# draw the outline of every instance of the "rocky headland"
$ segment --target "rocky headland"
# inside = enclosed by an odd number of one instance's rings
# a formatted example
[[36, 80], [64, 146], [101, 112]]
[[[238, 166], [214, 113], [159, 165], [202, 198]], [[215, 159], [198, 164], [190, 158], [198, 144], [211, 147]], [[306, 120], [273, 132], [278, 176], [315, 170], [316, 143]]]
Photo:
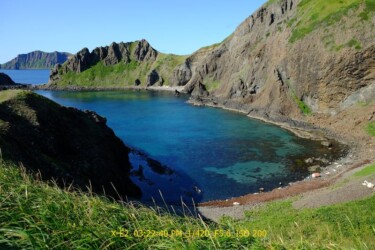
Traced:
[[91, 111], [81, 111], [77, 109], [64, 107], [32, 92], [23, 90], [5, 90], [0, 92], [0, 145], [2, 159], [17, 164], [21, 164], [29, 171], [43, 179], [48, 180], [52, 178], [60, 185], [67, 187], [72, 184], [73, 187], [79, 187], [86, 191], [89, 186], [92, 192], [109, 195], [117, 199], [120, 195], [123, 199], [127, 196], [134, 197], [141, 197], [141, 191], [129, 178], [131, 166], [128, 155], [130, 150], [114, 133], [106, 124], [106, 119]]
[[56, 64], [60, 63], [61, 64], [68, 60], [68, 58], [72, 54], [65, 52], [59, 52], [55, 51], [50, 53], [41, 51], [35, 51], [25, 54], [21, 54], [16, 57], [10, 61], [7, 62], [0, 65], [0, 69], [16, 69], [14, 70], [23, 69], [49, 69], [53, 68]]
[[0, 72], [0, 90], [13, 89], [19, 89], [28, 88], [32, 86], [30, 85], [15, 83], [7, 74], [3, 73]]
[[5, 85], [14, 85], [15, 83], [8, 75], [4, 73], [0, 73], [0, 85], [4, 86]]

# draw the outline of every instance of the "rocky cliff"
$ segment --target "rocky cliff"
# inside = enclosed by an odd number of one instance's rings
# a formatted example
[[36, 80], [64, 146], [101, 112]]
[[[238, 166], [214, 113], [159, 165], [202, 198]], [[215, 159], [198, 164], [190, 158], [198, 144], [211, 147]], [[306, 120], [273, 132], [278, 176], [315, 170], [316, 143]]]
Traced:
[[[374, 15], [374, 4], [370, 1], [316, 1], [277, 0], [269, 2], [244, 21], [229, 38], [220, 44], [210, 48], [198, 51], [187, 59], [191, 67], [192, 75], [186, 86], [186, 91], [200, 95], [209, 95], [214, 102], [249, 112], [261, 111], [269, 114], [296, 117], [300, 117], [302, 113], [320, 113], [335, 114], [341, 110], [352, 96], [375, 83], [375, 54], [374, 31], [375, 22]], [[367, 101], [375, 97], [373, 92]]]
[[55, 64], [60, 63], [60, 64], [65, 62], [71, 54], [64, 52], [54, 52], [50, 53], [39, 51], [35, 51], [25, 54], [20, 54], [15, 58], [8, 62], [1, 64], [1, 69], [52, 69]]
[[43, 97], [28, 91], [17, 90], [0, 91], [0, 145], [2, 158], [17, 164], [21, 162], [25, 168], [35, 173], [40, 172], [43, 179], [53, 178], [61, 185], [72, 185], [79, 186], [84, 190], [90, 186], [95, 193], [105, 193], [118, 198], [118, 194], [139, 197], [141, 193], [140, 189], [132, 183], [129, 177], [129, 173], [131, 166], [128, 158], [129, 150], [106, 124], [106, 119], [91, 111], [82, 112], [76, 109], [61, 106]]
[[113, 43], [109, 46], [96, 48], [90, 52], [86, 47], [80, 51], [63, 64], [57, 64], [51, 72], [49, 86], [53, 87], [72, 86], [91, 86], [118, 87], [138, 85], [147, 86], [156, 86], [169, 85], [173, 80], [171, 80], [171, 74], [176, 67], [184, 61], [185, 57], [176, 55], [159, 53], [145, 40], [125, 43]]
[[[64, 86], [68, 80], [70, 85], [81, 85], [83, 75], [87, 81], [95, 81], [103, 73], [87, 70], [93, 65], [87, 62], [87, 58], [96, 63], [99, 58], [102, 65], [116, 64], [121, 60], [125, 63], [135, 62], [134, 67], [116, 68], [124, 75], [138, 75], [145, 76], [141, 82], [136, 76], [126, 78], [123, 85], [151, 85], [156, 83], [173, 86], [181, 86], [199, 102], [241, 110], [247, 113], [268, 118], [306, 120], [310, 114], [334, 115], [360, 102], [368, 102], [375, 99], [374, 85], [375, 77], [375, 3], [371, 0], [330, 1], [318, 0], [270, 0], [249, 17], [226, 39], [222, 42], [199, 50], [172, 67], [165, 67], [169, 73], [162, 77], [159, 70], [169, 60], [160, 60], [160, 54], [149, 47], [148, 43], [144, 41], [121, 47], [111, 46], [111, 53], [107, 53], [110, 48], [105, 49], [102, 54], [98, 49], [90, 53], [86, 50], [81, 51], [72, 59], [52, 72], [51, 82], [57, 86]], [[133, 59], [136, 55], [134, 45], [141, 47], [146, 55], [145, 60], [151, 67], [139, 69], [139, 59]], [[112, 82], [120, 79], [103, 77], [100, 84], [105, 86], [105, 80]], [[103, 66], [102, 71], [109, 70]]]

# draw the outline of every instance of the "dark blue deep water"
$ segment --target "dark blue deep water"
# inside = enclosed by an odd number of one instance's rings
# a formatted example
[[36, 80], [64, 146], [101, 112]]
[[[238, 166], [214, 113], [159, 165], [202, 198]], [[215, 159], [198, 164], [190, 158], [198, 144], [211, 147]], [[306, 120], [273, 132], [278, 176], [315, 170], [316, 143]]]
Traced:
[[[82, 92], [70, 92], [36, 91], [39, 93], [63, 105], [92, 110], [107, 118], [107, 123], [124, 142], [132, 148], [137, 149], [130, 157], [134, 170], [143, 170], [143, 175], [134, 175], [132, 180], [143, 189], [143, 200], [150, 200], [151, 195], [158, 199], [160, 189], [166, 201], [170, 203], [180, 202], [180, 196], [187, 203], [193, 198], [197, 201], [217, 200], [259, 191], [260, 186], [268, 190], [279, 186], [279, 182], [286, 183], [291, 181], [300, 180], [308, 175], [306, 168], [301, 168], [299, 163], [309, 157], [328, 154], [328, 150], [319, 143], [299, 138], [284, 129], [256, 120], [251, 119], [241, 114], [224, 110], [207, 107], [195, 107], [186, 103], [187, 96], [174, 97], [171, 93], [146, 91], [130, 91]], [[146, 156], [158, 161], [160, 165], [146, 160]]]

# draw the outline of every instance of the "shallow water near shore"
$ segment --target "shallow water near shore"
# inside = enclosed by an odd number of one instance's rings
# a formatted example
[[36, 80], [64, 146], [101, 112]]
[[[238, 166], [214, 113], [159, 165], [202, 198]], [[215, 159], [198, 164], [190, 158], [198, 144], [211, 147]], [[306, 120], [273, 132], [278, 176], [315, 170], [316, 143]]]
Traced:
[[[143, 201], [150, 201], [152, 197], [160, 201], [159, 188], [166, 202], [172, 204], [181, 204], [181, 199], [190, 204], [193, 197], [196, 202], [228, 198], [256, 192], [262, 187], [267, 191], [287, 183], [303, 179], [309, 174], [304, 163], [305, 158], [324, 156], [330, 160], [338, 157], [341, 152], [338, 148], [329, 150], [318, 142], [299, 138], [290, 132], [273, 125], [249, 118], [242, 114], [225, 110], [206, 107], [195, 107], [186, 103], [187, 96], [176, 97], [170, 92], [139, 91], [126, 91], [77, 92], [59, 91], [35, 91], [63, 105], [92, 110], [107, 118], [107, 123], [122, 140], [130, 147], [136, 149], [129, 157], [133, 166], [132, 180], [143, 189]], [[146, 157], [151, 157], [154, 161], [148, 161]]]

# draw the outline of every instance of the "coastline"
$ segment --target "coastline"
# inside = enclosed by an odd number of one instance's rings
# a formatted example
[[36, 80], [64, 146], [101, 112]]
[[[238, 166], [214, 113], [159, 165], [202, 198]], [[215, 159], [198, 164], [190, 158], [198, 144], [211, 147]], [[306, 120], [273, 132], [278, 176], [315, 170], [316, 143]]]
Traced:
[[[242, 110], [228, 107], [211, 102], [205, 102], [201, 100], [194, 100], [190, 98], [187, 103], [197, 106], [206, 106], [223, 109], [243, 114], [250, 118], [260, 120], [275, 125], [291, 132], [297, 136], [302, 138], [324, 142], [330, 142], [334, 141], [344, 145], [348, 146], [348, 153], [343, 157], [338, 159], [327, 166], [322, 171], [321, 178], [307, 178], [303, 180], [291, 183], [286, 186], [262, 193], [248, 194], [238, 197], [234, 197], [224, 200], [217, 200], [197, 204], [197, 208], [201, 211], [204, 216], [208, 218], [215, 218], [212, 213], [216, 214], [218, 210], [221, 215], [232, 214], [231, 210], [240, 211], [265, 203], [272, 200], [283, 199], [310, 192], [313, 192], [330, 186], [341, 178], [347, 172], [365, 165], [374, 160], [364, 154], [363, 145], [354, 139], [343, 138], [334, 133], [327, 128], [316, 127], [306, 122], [300, 123], [290, 119], [287, 121], [279, 121], [270, 117], [266, 117]], [[151, 87], [130, 86], [118, 87], [79, 87], [73, 86], [69, 88], [63, 87], [56, 88], [46, 85], [38, 85], [30, 87], [31, 89], [64, 91], [95, 91], [118, 90], [146, 90], [176, 92], [183, 93], [184, 86], [174, 87], [165, 86]], [[340, 168], [336, 168], [339, 164]]]
[[174, 92], [178, 91], [179, 93], [183, 93], [184, 86], [177, 86], [173, 87], [169, 86], [151, 86], [147, 87], [143, 86], [125, 86], [121, 87], [119, 86], [109, 87], [95, 86], [91, 87], [81, 86], [68, 86], [58, 87], [54, 85], [42, 84], [44, 85], [31, 85], [27, 86], [29, 89], [34, 90], [42, 90], [63, 91], [110, 91], [131, 90], [144, 90], [161, 91]]
[[[319, 178], [312, 178], [311, 175], [303, 180], [289, 183], [287, 186], [276, 188], [270, 191], [259, 193], [248, 194], [238, 197], [234, 197], [223, 200], [217, 200], [200, 203], [198, 205], [198, 209], [204, 216], [213, 220], [217, 220], [224, 215], [228, 215], [238, 218], [243, 217], [243, 211], [258, 207], [265, 203], [270, 201], [284, 199], [305, 194], [312, 195], [325, 188], [328, 188], [343, 179], [346, 173], [359, 169], [374, 161], [374, 157], [367, 154], [364, 143], [361, 143], [354, 138], [340, 136], [326, 127], [320, 128], [315, 127], [308, 123], [303, 126], [295, 125], [293, 121], [288, 122], [284, 121], [278, 121], [269, 116], [268, 118], [259, 115], [255, 115], [245, 111], [227, 107], [213, 102], [207, 102], [200, 100], [195, 100], [190, 98], [188, 103], [197, 106], [205, 106], [223, 109], [243, 114], [250, 118], [255, 119], [278, 126], [291, 132], [297, 136], [302, 138], [324, 142], [330, 142], [334, 141], [348, 147], [347, 152], [345, 156], [340, 158], [323, 168]], [[347, 197], [348, 201], [357, 197]]]

